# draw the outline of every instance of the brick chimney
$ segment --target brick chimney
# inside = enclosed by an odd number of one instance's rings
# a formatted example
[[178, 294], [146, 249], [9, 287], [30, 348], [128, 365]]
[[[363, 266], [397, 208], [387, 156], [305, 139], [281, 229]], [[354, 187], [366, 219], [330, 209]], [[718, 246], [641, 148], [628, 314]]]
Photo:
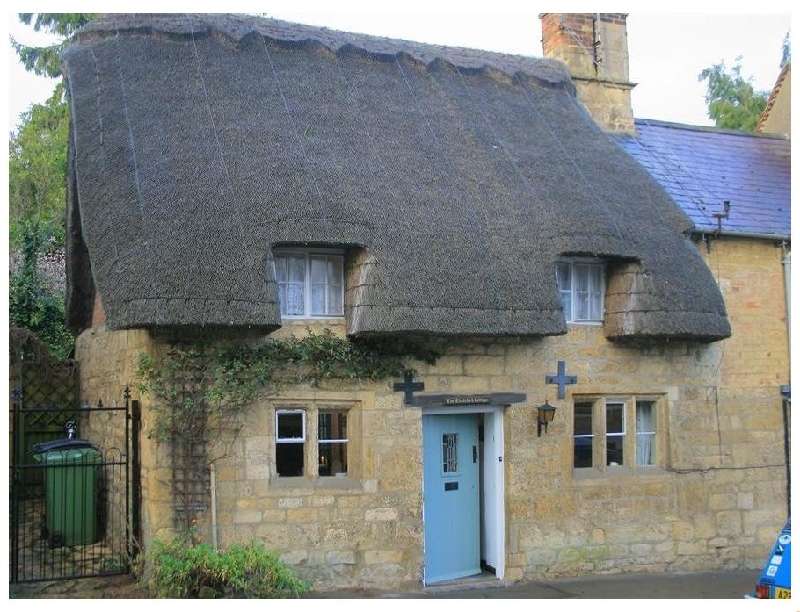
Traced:
[[564, 62], [571, 74], [577, 90], [578, 98], [595, 121], [604, 131], [618, 133], [635, 133], [630, 91], [636, 86], [629, 81], [629, 60], [626, 23], [627, 13], [543, 13], [539, 15], [541, 21], [543, 56]]

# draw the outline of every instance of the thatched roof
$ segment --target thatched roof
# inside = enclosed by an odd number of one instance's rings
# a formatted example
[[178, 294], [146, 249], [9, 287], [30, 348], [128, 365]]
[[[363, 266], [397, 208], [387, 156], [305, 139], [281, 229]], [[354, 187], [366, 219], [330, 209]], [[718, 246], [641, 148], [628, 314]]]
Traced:
[[563, 254], [590, 254], [625, 263], [626, 278], [635, 279], [635, 294], [610, 328], [610, 337], [677, 337], [714, 340], [730, 335], [721, 296], [707, 268], [686, 235], [692, 224], [647, 173], [592, 122], [578, 104], [566, 69], [555, 61], [385, 39], [250, 17], [214, 15], [110, 15], [88, 25], [67, 49], [64, 66], [72, 110], [70, 205], [70, 311], [74, 328], [86, 327], [95, 288], [111, 328], [212, 325], [274, 329], [280, 324], [270, 250], [277, 245], [339, 245], [353, 253], [346, 308], [348, 332], [354, 335], [411, 332], [452, 335], [553, 335], [567, 331], [555, 282], [555, 260]]

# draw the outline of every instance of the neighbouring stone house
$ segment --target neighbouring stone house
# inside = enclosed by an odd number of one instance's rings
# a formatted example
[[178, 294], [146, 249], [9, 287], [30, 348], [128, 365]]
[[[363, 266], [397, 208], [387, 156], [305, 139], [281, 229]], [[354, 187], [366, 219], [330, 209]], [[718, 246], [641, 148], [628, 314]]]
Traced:
[[[249, 343], [328, 329], [355, 342], [414, 339], [438, 350], [437, 362], [410, 361], [409, 376], [380, 382], [342, 380], [293, 387], [248, 406], [240, 433], [227, 439], [199, 486], [199, 533], [220, 546], [257, 539], [316, 587], [415, 587], [483, 573], [489, 581], [630, 571], [684, 571], [758, 567], [786, 513], [787, 493], [779, 386], [789, 378], [786, 337], [775, 338], [774, 362], [757, 373], [746, 369], [764, 355], [735, 335], [758, 332], [738, 317], [760, 310], [758, 301], [738, 301], [747, 261], [724, 263], [710, 257], [693, 221], [651, 174], [593, 121], [577, 97], [583, 86], [559, 61], [419, 44], [238, 15], [105, 15], [79, 32], [64, 54], [64, 67], [72, 115], [68, 191], [68, 306], [84, 396], [109, 398], [134, 382], [137, 356], [153, 355], [188, 337], [222, 343]], [[164, 445], [143, 437], [141, 469], [143, 546], [175, 530], [174, 457]], [[787, 314], [773, 275], [766, 279], [760, 328]], [[144, 427], [153, 426], [154, 400], [142, 396]], [[541, 423], [539, 407], [556, 407], [552, 421]], [[725, 247], [736, 257], [748, 248], [738, 242]], [[711, 245], [716, 253], [726, 242], [715, 234]]]
[[733, 335], [721, 343], [725, 355], [721, 363], [719, 391], [726, 405], [739, 413], [743, 427], [752, 420], [769, 420], [784, 436], [779, 445], [764, 448], [764, 457], [784, 456], [787, 515], [789, 496], [790, 398], [789, 343], [791, 220], [790, 62], [781, 68], [755, 134], [634, 118], [629, 92], [636, 86], [629, 82], [626, 14], [541, 14], [544, 56], [563, 60], [580, 86], [578, 97], [597, 123], [643, 166], [693, 221], [692, 239], [714, 275], [723, 295]]
[[759, 133], [781, 135], [787, 138], [791, 138], [791, 63], [787, 62], [782, 68], [768, 99], [767, 104], [760, 118], [757, 128]]

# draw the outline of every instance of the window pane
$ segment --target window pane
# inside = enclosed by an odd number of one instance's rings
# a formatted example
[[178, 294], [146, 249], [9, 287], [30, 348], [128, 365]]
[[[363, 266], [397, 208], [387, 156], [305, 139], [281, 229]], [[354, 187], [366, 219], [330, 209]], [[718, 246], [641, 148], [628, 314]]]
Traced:
[[613, 436], [607, 436], [606, 445], [606, 451], [607, 459], [606, 464], [610, 466], [620, 466], [624, 464], [623, 448], [624, 442], [624, 436], [615, 435]]
[[306, 258], [303, 256], [288, 256], [289, 264], [289, 272], [288, 281], [305, 283], [306, 263]]
[[284, 255], [276, 255], [275, 260], [275, 268], [281, 314], [291, 316], [302, 316], [305, 312], [305, 260], [304, 256]]
[[563, 304], [565, 317], [568, 322], [591, 321], [602, 321], [603, 315], [604, 270], [603, 264], [568, 262], [558, 262], [556, 268], [557, 282]]
[[347, 472], [347, 442], [319, 442], [319, 476], [330, 476], [345, 475]]
[[277, 434], [276, 439], [283, 440], [289, 439], [300, 440], [304, 439], [304, 429], [303, 425], [304, 417], [304, 412], [299, 411], [295, 412], [276, 412], [277, 428]]
[[558, 262], [556, 268], [557, 284], [560, 291], [571, 291], [571, 264], [563, 262]]
[[589, 314], [588, 295], [584, 292], [576, 292], [575, 297], [574, 312], [574, 316], [573, 320], [578, 321], [584, 321], [590, 319]]
[[301, 441], [296, 443], [284, 443], [276, 444], [276, 471], [280, 477], [302, 476], [304, 464], [303, 453], [304, 445]]
[[606, 464], [612, 466], [623, 465], [623, 452], [625, 427], [624, 416], [625, 404], [621, 402], [607, 402], [605, 407], [606, 417]]
[[602, 320], [603, 316], [602, 299], [602, 295], [599, 293], [591, 293], [588, 297], [588, 306], [587, 319], [598, 321], [598, 320]]
[[606, 404], [606, 432], [609, 434], [620, 434], [624, 433], [624, 403], [619, 402], [609, 403]]
[[574, 277], [575, 289], [580, 292], [587, 292], [590, 288], [590, 267], [585, 264], [574, 264]]
[[335, 256], [330, 258], [329, 274], [328, 281], [329, 285], [328, 290], [328, 297], [327, 314], [332, 315], [339, 315], [343, 314], [343, 257]]
[[320, 441], [331, 440], [347, 440], [347, 413], [344, 411], [320, 411], [318, 415], [318, 438]]
[[341, 284], [343, 277], [343, 256], [331, 256], [329, 259], [329, 272], [328, 279], [331, 284]]
[[343, 285], [343, 256], [315, 256], [312, 260], [312, 283], [311, 287], [312, 295], [312, 314], [321, 316], [328, 315], [340, 315], [343, 311], [342, 305]]
[[278, 283], [285, 283], [287, 279], [287, 261], [285, 257], [281, 256], [277, 256], [274, 258], [274, 262], [276, 274], [276, 279]]
[[648, 401], [637, 401], [636, 408], [636, 465], [643, 466], [654, 465], [655, 445], [655, 419], [654, 402]]
[[458, 471], [457, 438], [456, 432], [442, 435], [443, 473], [453, 473]]
[[592, 435], [592, 414], [593, 402], [579, 402], [575, 404], [574, 413], [574, 435]]
[[593, 447], [593, 439], [592, 418], [593, 402], [577, 402], [574, 406], [574, 468], [588, 467], [592, 467]]
[[571, 291], [566, 291], [561, 293], [564, 310], [564, 316], [567, 321], [573, 321], [572, 296]]
[[318, 414], [318, 464], [320, 476], [333, 476], [346, 474], [347, 470], [347, 412], [342, 410], [321, 410]]
[[282, 301], [282, 314], [293, 315], [304, 315], [304, 288], [302, 284], [289, 283], [286, 287], [285, 292], [286, 294], [285, 305]]
[[311, 295], [312, 299], [311, 312], [314, 315], [326, 315], [326, 289], [324, 285], [312, 285], [312, 291]]
[[325, 284], [328, 276], [328, 268], [326, 258], [317, 256], [311, 258], [311, 280], [312, 284]]
[[328, 310], [327, 314], [332, 315], [341, 315], [343, 312], [343, 287], [340, 285], [332, 285], [329, 287], [328, 298]]
[[589, 307], [588, 318], [592, 320], [602, 320], [603, 316], [603, 293], [604, 287], [603, 270], [602, 266], [596, 265], [589, 266], [590, 282], [590, 294], [588, 297]]

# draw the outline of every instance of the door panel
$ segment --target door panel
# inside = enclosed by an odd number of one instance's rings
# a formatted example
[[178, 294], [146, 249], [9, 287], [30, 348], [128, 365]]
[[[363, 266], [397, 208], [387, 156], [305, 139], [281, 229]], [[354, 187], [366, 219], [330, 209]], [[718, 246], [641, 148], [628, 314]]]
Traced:
[[425, 584], [474, 575], [480, 573], [479, 466], [478, 414], [453, 414], [449, 415], [423, 415], [425, 562]]

